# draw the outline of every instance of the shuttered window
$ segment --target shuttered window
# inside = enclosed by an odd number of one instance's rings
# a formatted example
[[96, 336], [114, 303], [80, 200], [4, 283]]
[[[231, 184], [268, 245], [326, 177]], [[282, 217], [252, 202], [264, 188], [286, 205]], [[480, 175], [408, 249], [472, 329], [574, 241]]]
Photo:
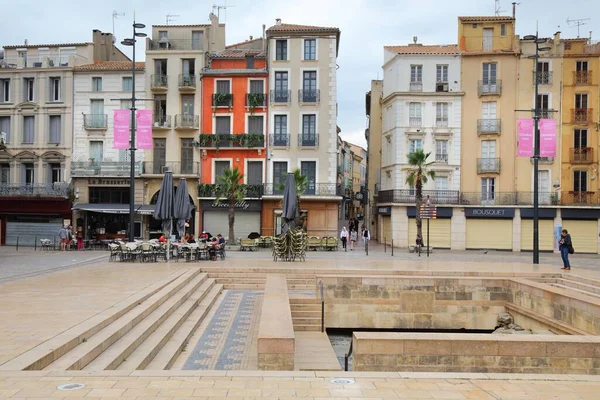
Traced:
[[262, 116], [249, 116], [248, 119], [248, 133], [257, 134], [263, 134], [263, 121], [264, 117]]
[[24, 116], [23, 119], [23, 143], [26, 144], [33, 144], [34, 140], [34, 133], [35, 117], [33, 116]]
[[193, 174], [193, 139], [189, 138], [181, 139], [181, 174]]
[[217, 116], [219, 117], [215, 117], [215, 133], [218, 134], [230, 134], [231, 132], [230, 127], [231, 129], [231, 121], [230, 116]]
[[216, 87], [216, 93], [223, 94], [229, 94], [230, 92], [230, 81], [228, 80], [217, 80]]
[[247, 183], [250, 185], [261, 185], [263, 182], [263, 165], [262, 161], [248, 161], [247, 166]]
[[262, 80], [251, 80], [250, 83], [250, 93], [257, 94], [263, 94], [264, 92], [264, 81]]
[[215, 182], [213, 183], [219, 183], [220, 181], [220, 177], [223, 176], [225, 170], [229, 168], [230, 168], [230, 162], [228, 161], [216, 161], [214, 162]]
[[59, 144], [61, 141], [61, 116], [57, 116], [55, 115], [49, 117], [49, 143], [55, 144]]

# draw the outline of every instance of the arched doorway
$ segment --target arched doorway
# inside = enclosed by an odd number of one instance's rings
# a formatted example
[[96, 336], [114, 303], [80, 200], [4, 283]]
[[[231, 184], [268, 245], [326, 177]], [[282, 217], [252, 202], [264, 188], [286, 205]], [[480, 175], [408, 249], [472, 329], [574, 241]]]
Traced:
[[[151, 214], [149, 221], [149, 230], [150, 238], [158, 238], [162, 233], [162, 221], [155, 219]], [[189, 195], [189, 200], [192, 207], [191, 217], [189, 221], [189, 226], [186, 230], [186, 233], [196, 233], [194, 232], [196, 221], [195, 222], [196, 214], [196, 206], [191, 195]], [[150, 205], [156, 205], [158, 197], [160, 190], [158, 190], [152, 197], [150, 201]], [[176, 223], [177, 222], [173, 221], [172, 228], [172, 235], [177, 235]], [[174, 186], [173, 191], [174, 196], [177, 189], [177, 186]]]

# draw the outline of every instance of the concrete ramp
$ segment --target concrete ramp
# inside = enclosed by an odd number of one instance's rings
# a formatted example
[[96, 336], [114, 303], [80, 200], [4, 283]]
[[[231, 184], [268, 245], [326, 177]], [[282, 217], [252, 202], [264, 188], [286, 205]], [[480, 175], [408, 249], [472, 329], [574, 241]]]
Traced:
[[327, 334], [319, 332], [311, 332], [295, 331], [296, 344], [295, 353], [295, 369], [302, 371], [341, 371], [342, 369], [340, 364], [328, 338]]

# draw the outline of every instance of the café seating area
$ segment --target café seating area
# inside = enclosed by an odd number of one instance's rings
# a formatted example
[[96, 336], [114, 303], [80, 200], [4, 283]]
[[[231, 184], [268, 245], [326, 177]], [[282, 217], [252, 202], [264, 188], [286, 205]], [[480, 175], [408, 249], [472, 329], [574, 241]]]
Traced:
[[120, 241], [108, 244], [110, 254], [109, 261], [132, 262], [150, 262], [165, 261], [169, 260], [178, 262], [181, 261], [187, 262], [194, 261], [211, 260], [215, 261], [219, 259], [224, 260], [226, 256], [225, 244], [213, 245], [210, 243], [185, 243], [175, 242], [168, 244], [159, 242], [156, 238], [147, 242], [139, 241], [127, 243]]

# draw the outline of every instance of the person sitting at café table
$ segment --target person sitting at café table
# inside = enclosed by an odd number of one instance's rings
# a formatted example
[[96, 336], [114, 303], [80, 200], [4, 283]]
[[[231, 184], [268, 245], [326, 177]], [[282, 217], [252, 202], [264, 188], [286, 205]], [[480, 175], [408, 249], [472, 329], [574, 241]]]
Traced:
[[216, 237], [213, 237], [209, 244], [208, 250], [210, 258], [212, 261], [216, 261], [217, 259], [216, 255], [218, 247], [219, 247], [218, 240]]
[[158, 240], [160, 243], [166, 243], [167, 239], [166, 241], [166, 238], [164, 234], [163, 235], [162, 234]]
[[225, 240], [223, 236], [219, 233], [217, 236], [218, 242], [220, 244], [225, 244]]
[[189, 234], [185, 234], [182, 238], [181, 241], [184, 243], [188, 243], [189, 238]]
[[191, 234], [188, 236], [187, 243], [189, 244], [196, 243], [196, 241], [193, 234]]
[[200, 234], [200, 239], [204, 241], [207, 241], [209, 238], [209, 236], [207, 232], [203, 231], [201, 235]]

